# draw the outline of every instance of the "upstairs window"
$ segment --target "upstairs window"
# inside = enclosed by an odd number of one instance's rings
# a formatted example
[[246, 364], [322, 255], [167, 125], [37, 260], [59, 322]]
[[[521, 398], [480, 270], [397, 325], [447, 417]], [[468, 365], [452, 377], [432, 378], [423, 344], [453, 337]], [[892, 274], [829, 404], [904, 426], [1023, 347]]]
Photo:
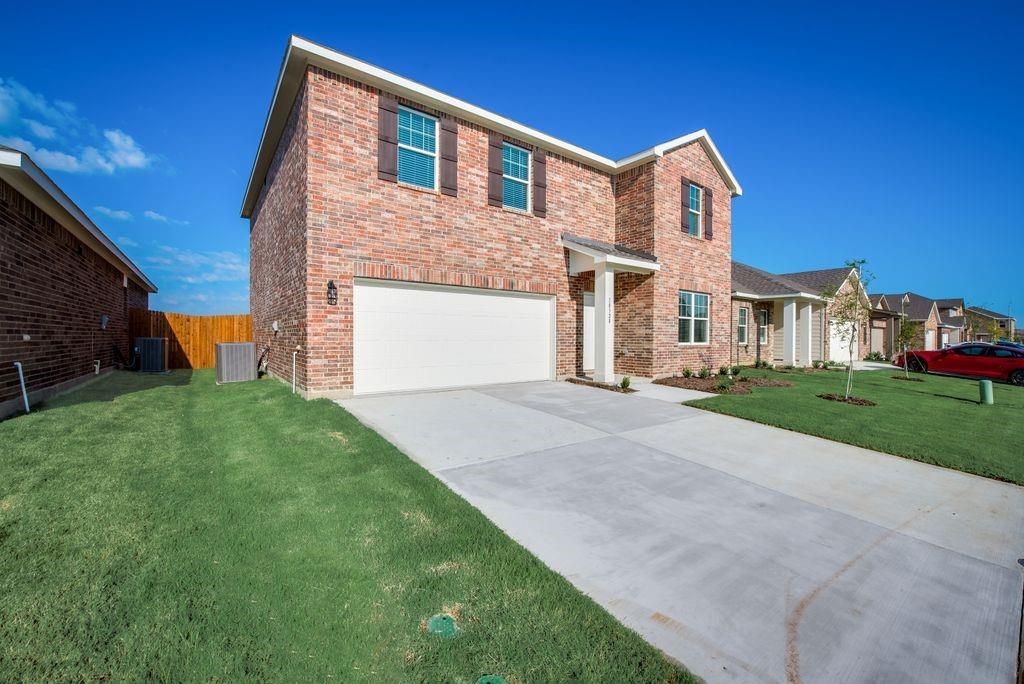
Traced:
[[743, 345], [747, 344], [748, 309], [742, 306], [738, 311], [737, 340], [738, 344]]
[[505, 142], [502, 149], [502, 200], [503, 206], [526, 212], [529, 204], [529, 194], [531, 155], [529, 151]]
[[437, 189], [437, 119], [400, 106], [398, 113], [398, 171], [397, 178], [399, 182], [429, 189]]
[[688, 234], [692, 236], [698, 237], [702, 234], [703, 202], [703, 192], [701, 188], [691, 183], [689, 189], [689, 195]]
[[680, 291], [678, 302], [678, 343], [683, 344], [707, 344], [709, 329], [708, 323], [709, 313], [709, 295], [684, 291]]

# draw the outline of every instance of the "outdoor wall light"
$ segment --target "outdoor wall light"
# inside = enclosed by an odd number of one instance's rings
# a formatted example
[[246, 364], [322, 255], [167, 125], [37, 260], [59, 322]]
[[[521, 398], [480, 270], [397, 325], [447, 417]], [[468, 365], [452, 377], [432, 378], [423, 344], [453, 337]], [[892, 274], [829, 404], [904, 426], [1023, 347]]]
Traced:
[[333, 280], [329, 280], [327, 286], [327, 303], [330, 305], [336, 305], [338, 300], [337, 288], [335, 285]]

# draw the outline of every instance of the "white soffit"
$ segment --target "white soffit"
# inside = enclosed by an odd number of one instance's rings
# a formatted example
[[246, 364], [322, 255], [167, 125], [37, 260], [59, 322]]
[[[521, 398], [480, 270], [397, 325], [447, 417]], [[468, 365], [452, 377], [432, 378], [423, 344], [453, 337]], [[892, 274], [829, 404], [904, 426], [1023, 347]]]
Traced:
[[609, 173], [616, 173], [653, 160], [681, 146], [697, 141], [701, 143], [735, 196], [742, 195], [742, 188], [705, 129], [682, 136], [616, 161], [554, 137], [361, 60], [293, 35], [289, 41], [248, 183], [241, 212], [243, 217], [249, 217], [287, 121], [293, 103], [308, 65], [316, 66], [469, 121]]

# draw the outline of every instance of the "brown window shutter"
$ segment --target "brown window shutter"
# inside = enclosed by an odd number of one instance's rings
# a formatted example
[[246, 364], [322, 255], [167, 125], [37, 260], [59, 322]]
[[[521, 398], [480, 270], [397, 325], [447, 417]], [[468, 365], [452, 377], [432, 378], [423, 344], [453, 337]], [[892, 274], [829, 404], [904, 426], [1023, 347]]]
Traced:
[[396, 182], [398, 170], [397, 159], [398, 155], [397, 138], [397, 121], [398, 105], [394, 99], [382, 93], [378, 100], [378, 175], [380, 179]]
[[689, 192], [690, 180], [684, 177], [681, 180], [681, 223], [682, 231], [686, 234], [689, 230]]
[[703, 188], [704, 202], [704, 237], [709, 240], [713, 239], [713, 194], [710, 188]]
[[502, 166], [502, 156], [503, 140], [500, 134], [491, 132], [489, 136], [488, 145], [488, 202], [490, 206], [502, 206], [503, 197], [502, 184], [503, 171]]
[[444, 118], [440, 120], [440, 189], [442, 194], [453, 196], [457, 196], [457, 168], [458, 146], [458, 127], [456, 121], [452, 119]]
[[546, 154], [543, 149], [535, 148], [533, 152], [533, 212], [535, 216], [542, 218], [546, 218]]

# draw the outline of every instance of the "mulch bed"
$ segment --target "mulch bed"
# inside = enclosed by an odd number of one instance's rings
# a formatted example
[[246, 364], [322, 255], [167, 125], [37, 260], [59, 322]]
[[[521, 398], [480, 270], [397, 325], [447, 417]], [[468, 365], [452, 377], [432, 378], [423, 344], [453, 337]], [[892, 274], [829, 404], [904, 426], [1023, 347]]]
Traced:
[[617, 385], [602, 383], [581, 378], [567, 378], [567, 382], [582, 385], [599, 388], [611, 391], [628, 394], [636, 392], [636, 390], [631, 388], [622, 388], [621, 386]]
[[847, 398], [842, 395], [840, 395], [833, 393], [816, 395], [820, 398], [832, 401], [862, 406], [876, 406], [876, 403], [867, 399], [855, 397], [851, 397]]
[[892, 379], [907, 381], [918, 382], [924, 382], [924, 378], [914, 377], [909, 377], [897, 375], [898, 376], [891, 376]]
[[680, 376], [669, 377], [655, 380], [653, 384], [658, 384], [687, 389], [720, 394], [749, 394], [753, 387], [791, 387], [792, 383], [780, 380], [758, 377], [747, 377], [742, 375], [735, 379], [731, 386], [722, 388], [718, 386], [719, 378], [715, 376], [704, 378], [693, 376], [688, 378]]

